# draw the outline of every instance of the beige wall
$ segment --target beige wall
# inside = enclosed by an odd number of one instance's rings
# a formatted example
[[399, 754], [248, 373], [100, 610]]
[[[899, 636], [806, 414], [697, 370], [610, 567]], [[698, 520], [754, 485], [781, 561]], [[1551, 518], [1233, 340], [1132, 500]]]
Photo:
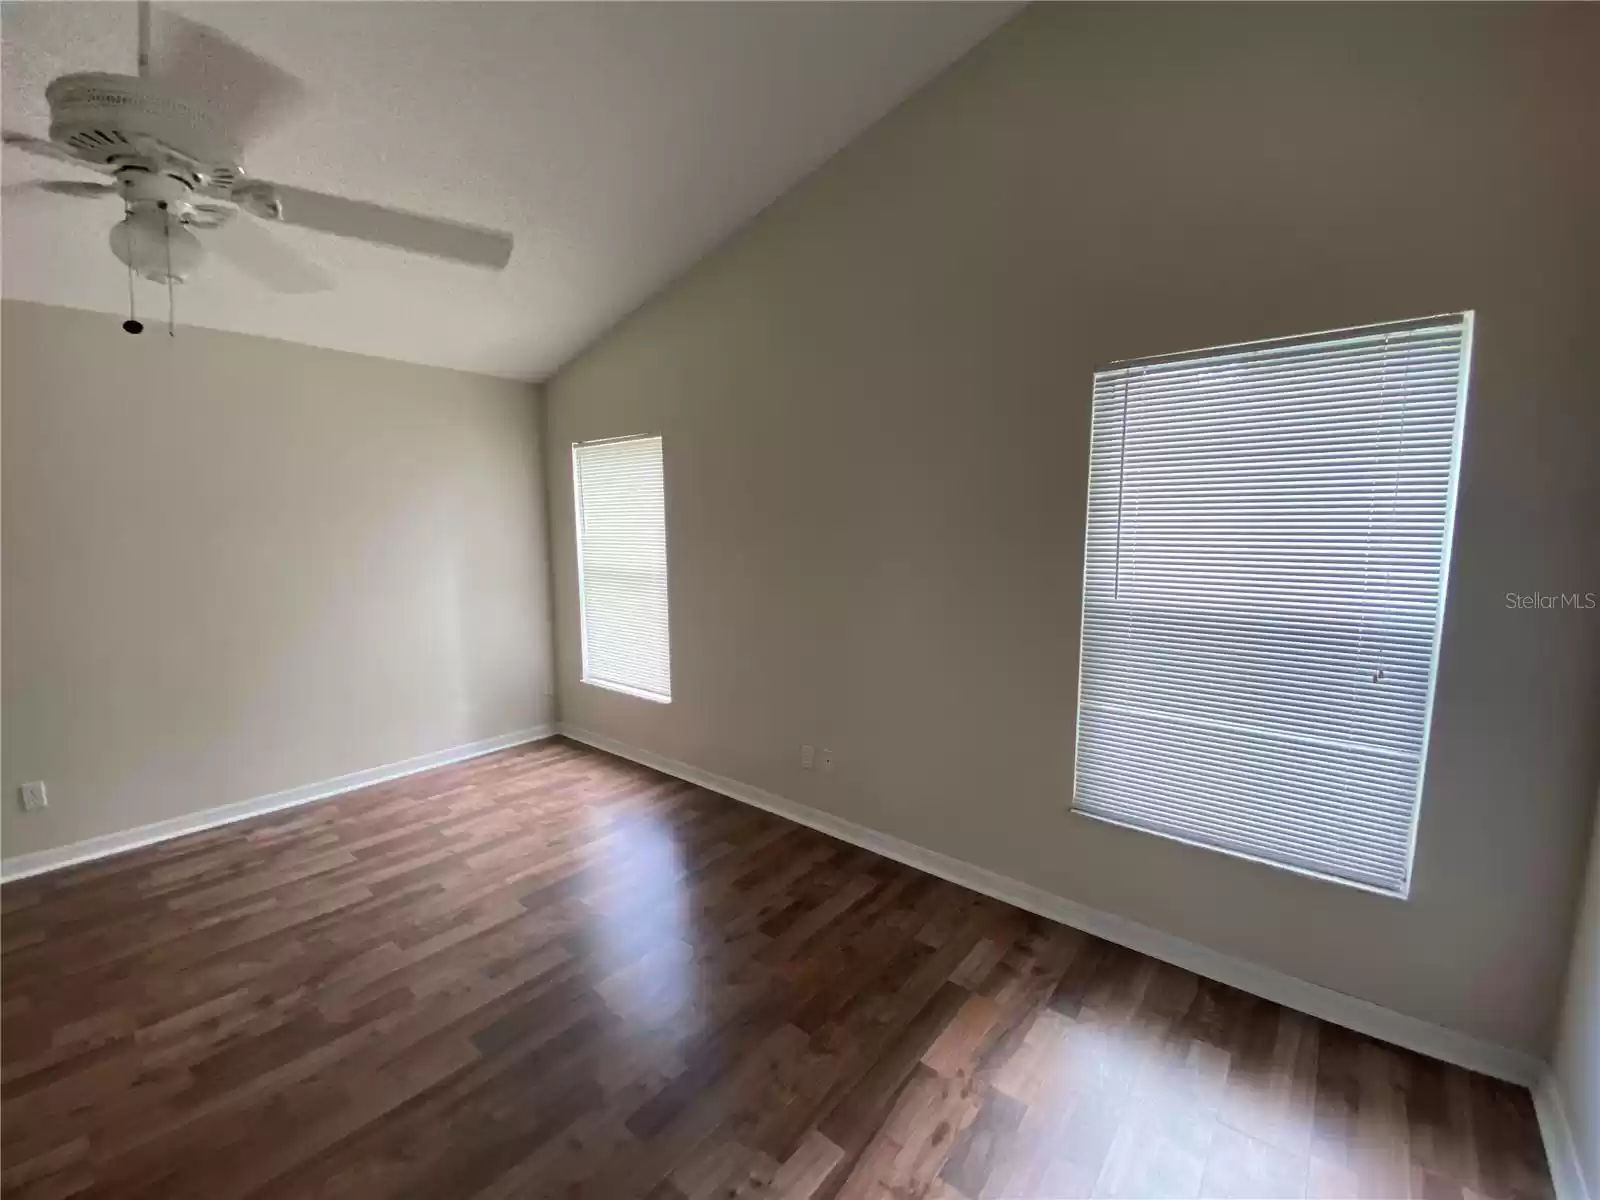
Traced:
[[[1600, 409], [1592, 301], [1593, 125], [1597, 10], [1567, 7], [1055, 5], [1030, 8], [552, 381], [546, 424], [562, 720], [819, 807], [1113, 913], [1470, 1034], [1539, 1053], [1548, 1051], [1597, 759], [1584, 735], [1599, 717], [1600, 613], [1508, 611], [1505, 592], [1600, 590]], [[1480, 317], [1452, 580], [1412, 895], [1384, 898], [1069, 816], [1091, 375], [1095, 365], [1126, 357], [1468, 308]], [[575, 440], [638, 433], [665, 435], [674, 701], [660, 707], [579, 683], [568, 446]], [[836, 750], [833, 775], [799, 770], [802, 741]]]
[[[531, 727], [550, 720], [547, 578], [536, 392], [528, 385], [193, 328], [127, 337], [112, 317], [6, 301], [3, 310], [3, 687], [4, 855], [15, 856]], [[16, 810], [17, 784], [45, 779], [51, 806], [31, 815]]]
[[1565, 1116], [1575, 1139], [1574, 1146], [1590, 1197], [1600, 1197], [1600, 808], [1597, 809], [1589, 852], [1588, 872], [1568, 969], [1564, 1001], [1553, 1066]]

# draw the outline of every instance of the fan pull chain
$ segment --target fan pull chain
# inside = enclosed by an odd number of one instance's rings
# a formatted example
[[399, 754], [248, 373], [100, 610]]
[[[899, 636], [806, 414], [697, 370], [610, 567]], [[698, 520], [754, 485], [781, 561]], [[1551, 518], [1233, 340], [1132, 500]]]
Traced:
[[[129, 318], [123, 324], [123, 330], [132, 335], [136, 335], [142, 332], [143, 326], [137, 319], [135, 297], [134, 271], [131, 256], [127, 264], [128, 278]], [[125, 213], [131, 214], [131, 207], [125, 207]]]
[[165, 219], [163, 224], [166, 259], [166, 270], [169, 305], [169, 337], [175, 337], [175, 295], [171, 261], [171, 247], [170, 242], [171, 222], [172, 218], [164, 213]]

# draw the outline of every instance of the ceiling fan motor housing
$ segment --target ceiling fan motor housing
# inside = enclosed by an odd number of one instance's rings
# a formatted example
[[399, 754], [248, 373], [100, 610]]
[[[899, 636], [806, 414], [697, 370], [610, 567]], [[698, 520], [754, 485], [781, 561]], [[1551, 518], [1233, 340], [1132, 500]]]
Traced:
[[51, 110], [50, 140], [68, 146], [84, 161], [109, 166], [132, 160], [167, 157], [174, 160], [170, 165], [203, 174], [209, 183], [225, 192], [239, 176], [240, 148], [203, 108], [165, 91], [149, 78], [97, 72], [60, 76], [45, 91]]

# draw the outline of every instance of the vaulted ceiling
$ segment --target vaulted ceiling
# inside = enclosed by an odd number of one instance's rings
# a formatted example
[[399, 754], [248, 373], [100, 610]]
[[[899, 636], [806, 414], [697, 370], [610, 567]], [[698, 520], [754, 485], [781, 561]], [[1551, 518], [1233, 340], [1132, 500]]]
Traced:
[[[179, 321], [382, 356], [529, 379], [543, 378], [1013, 13], [1014, 3], [637, 3], [233, 2], [156, 6], [152, 39], [159, 45], [168, 11], [205, 24], [302, 80], [306, 102], [247, 147], [245, 166], [252, 175], [512, 231], [517, 243], [509, 268], [494, 274], [287, 227], [272, 231], [328, 270], [337, 286], [312, 295], [280, 295], [215, 260], [178, 291]], [[107, 248], [107, 232], [120, 215], [114, 202], [11, 192], [0, 209], [5, 296], [121, 314], [127, 306], [127, 276]], [[55, 75], [78, 70], [133, 71], [135, 5], [11, 0], [0, 9], [5, 127], [43, 136], [49, 122], [44, 87]], [[3, 157], [4, 182], [85, 175], [9, 149]], [[139, 305], [164, 319], [164, 290], [141, 281]]]

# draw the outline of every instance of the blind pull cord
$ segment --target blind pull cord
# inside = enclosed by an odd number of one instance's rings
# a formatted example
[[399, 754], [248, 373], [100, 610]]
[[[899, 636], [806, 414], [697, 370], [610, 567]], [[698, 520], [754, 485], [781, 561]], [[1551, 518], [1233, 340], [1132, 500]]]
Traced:
[[[1397, 512], [1405, 440], [1408, 426], [1408, 414], [1410, 394], [1409, 377], [1412, 366], [1409, 356], [1402, 366], [1400, 426], [1395, 453], [1393, 469], [1393, 481], [1389, 514], [1392, 522]], [[1382, 683], [1386, 677], [1385, 666], [1380, 654], [1379, 665], [1373, 676], [1373, 683]], [[1384, 591], [1387, 595], [1392, 573], [1389, 564], [1386, 559], [1383, 576]]]
[[1117, 510], [1113, 578], [1113, 600], [1120, 600], [1121, 552], [1125, 471], [1129, 411], [1129, 375], [1126, 371], [1123, 376], [1123, 387], [1122, 408], [1120, 417]]

